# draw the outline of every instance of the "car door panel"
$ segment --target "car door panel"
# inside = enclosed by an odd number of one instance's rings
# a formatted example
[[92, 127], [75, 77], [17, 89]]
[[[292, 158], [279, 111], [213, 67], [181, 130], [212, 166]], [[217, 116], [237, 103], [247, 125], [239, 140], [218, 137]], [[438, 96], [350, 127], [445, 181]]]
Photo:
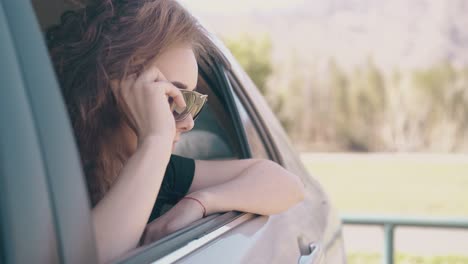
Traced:
[[[279, 263], [294, 263], [298, 262], [302, 254], [307, 254], [301, 247], [297, 234], [301, 233], [301, 227], [304, 223], [295, 218], [296, 211], [305, 210], [299, 205], [284, 213], [271, 216], [259, 216], [254, 219], [247, 222], [222, 236], [176, 263]], [[318, 238], [321, 233], [320, 229], [316, 228], [312, 230], [308, 230], [306, 239], [310, 239], [314, 237]], [[321, 262], [310, 262], [313, 263], [323, 263]]]
[[271, 229], [284, 228], [282, 222], [282, 216], [259, 216], [240, 226], [197, 251], [176, 263], [274, 263], [294, 263], [299, 253], [299, 249], [295, 240], [294, 231], [286, 230], [279, 232], [270, 232]]
[[[296, 211], [302, 211], [301, 204], [284, 213], [271, 216], [259, 216], [245, 223], [188, 256], [177, 263], [218, 263], [221, 261], [224, 263], [294, 263], [299, 261], [301, 254], [308, 255], [309, 253], [300, 242], [309, 241], [315, 237], [315, 242], [308, 243], [321, 246], [319, 238], [321, 234], [320, 224], [316, 224], [315, 228], [311, 230], [307, 230], [307, 236], [298, 237], [297, 234], [301, 233], [301, 226], [305, 225], [304, 220], [300, 221], [294, 217]], [[320, 263], [324, 260], [323, 251], [321, 250], [314, 259], [316, 262], [305, 262], [308, 263]]]

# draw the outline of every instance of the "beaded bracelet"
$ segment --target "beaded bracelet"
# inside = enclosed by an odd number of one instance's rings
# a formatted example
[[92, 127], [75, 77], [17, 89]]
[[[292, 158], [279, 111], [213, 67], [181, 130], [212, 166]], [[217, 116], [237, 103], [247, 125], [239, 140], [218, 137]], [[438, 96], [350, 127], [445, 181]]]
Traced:
[[196, 201], [202, 206], [203, 210], [203, 217], [207, 216], [206, 215], [206, 209], [204, 205], [197, 199], [192, 197], [186, 196], [181, 199], [190, 199]]

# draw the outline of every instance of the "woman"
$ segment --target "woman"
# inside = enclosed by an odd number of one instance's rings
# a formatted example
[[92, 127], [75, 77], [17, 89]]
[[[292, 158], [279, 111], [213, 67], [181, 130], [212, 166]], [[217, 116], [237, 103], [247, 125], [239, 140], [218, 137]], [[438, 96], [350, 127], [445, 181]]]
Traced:
[[[144, 244], [156, 240], [209, 214], [234, 210], [269, 215], [284, 211], [302, 200], [304, 196], [303, 186], [298, 177], [288, 172], [275, 163], [265, 160], [197, 161], [171, 155], [171, 151], [182, 133], [192, 130], [194, 123], [193, 116], [198, 114], [203, 97], [192, 92], [196, 86], [198, 77], [197, 58], [199, 63], [221, 62], [223, 58], [191, 15], [174, 1], [166, 0], [100, 0], [78, 11], [62, 14], [61, 24], [48, 30], [47, 37], [49, 48], [72, 122], [85, 172], [92, 205], [92, 218], [95, 230], [98, 252], [101, 262], [107, 262], [136, 247], [140, 241]], [[174, 207], [158, 218], [161, 201], [175, 203]], [[184, 101], [184, 96], [197, 96], [197, 109], [192, 108], [194, 103]]]

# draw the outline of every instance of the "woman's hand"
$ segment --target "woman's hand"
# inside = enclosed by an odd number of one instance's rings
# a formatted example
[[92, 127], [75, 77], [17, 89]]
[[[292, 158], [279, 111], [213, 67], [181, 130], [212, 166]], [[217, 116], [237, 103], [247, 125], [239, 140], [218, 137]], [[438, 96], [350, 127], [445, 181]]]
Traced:
[[132, 127], [137, 133], [139, 143], [145, 139], [156, 135], [173, 140], [176, 131], [175, 122], [169, 103], [169, 97], [171, 97], [174, 103], [178, 106], [182, 108], [186, 106], [182, 94], [179, 89], [167, 80], [157, 67], [153, 66], [145, 70], [138, 77], [135, 73], [119, 83], [112, 81], [112, 87], [120, 104], [130, 114], [128, 117]]
[[163, 215], [153, 221], [147, 225], [143, 234], [141, 241], [141, 245], [144, 245], [160, 239], [167, 235], [187, 226], [197, 220], [203, 218], [203, 209], [199, 203], [193, 200], [187, 199], [182, 199], [173, 207]]

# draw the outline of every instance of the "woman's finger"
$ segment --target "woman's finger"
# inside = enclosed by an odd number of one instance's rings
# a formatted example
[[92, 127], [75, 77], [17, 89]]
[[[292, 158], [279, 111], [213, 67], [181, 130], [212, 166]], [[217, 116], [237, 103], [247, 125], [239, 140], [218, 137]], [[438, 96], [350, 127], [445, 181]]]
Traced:
[[183, 97], [182, 93], [179, 88], [175, 87], [172, 83], [167, 83], [170, 85], [164, 86], [166, 95], [172, 98], [175, 104], [179, 107], [184, 108], [186, 107], [186, 103]]
[[142, 83], [146, 85], [149, 84], [158, 83], [158, 88], [163, 88], [166, 95], [171, 97], [176, 105], [179, 107], [186, 107], [186, 104], [183, 98], [183, 96], [179, 89], [169, 82], [167, 80], [163, 74], [156, 66], [152, 66], [144, 71], [137, 79], [134, 83]]
[[179, 88], [178, 88], [171, 83], [167, 81], [157, 81], [159, 82], [147, 83], [145, 85], [147, 89], [152, 89], [157, 90], [155, 89], [160, 89], [162, 93], [171, 98], [174, 103], [179, 107], [184, 108], [186, 107], [186, 103], [184, 100], [182, 93]]

